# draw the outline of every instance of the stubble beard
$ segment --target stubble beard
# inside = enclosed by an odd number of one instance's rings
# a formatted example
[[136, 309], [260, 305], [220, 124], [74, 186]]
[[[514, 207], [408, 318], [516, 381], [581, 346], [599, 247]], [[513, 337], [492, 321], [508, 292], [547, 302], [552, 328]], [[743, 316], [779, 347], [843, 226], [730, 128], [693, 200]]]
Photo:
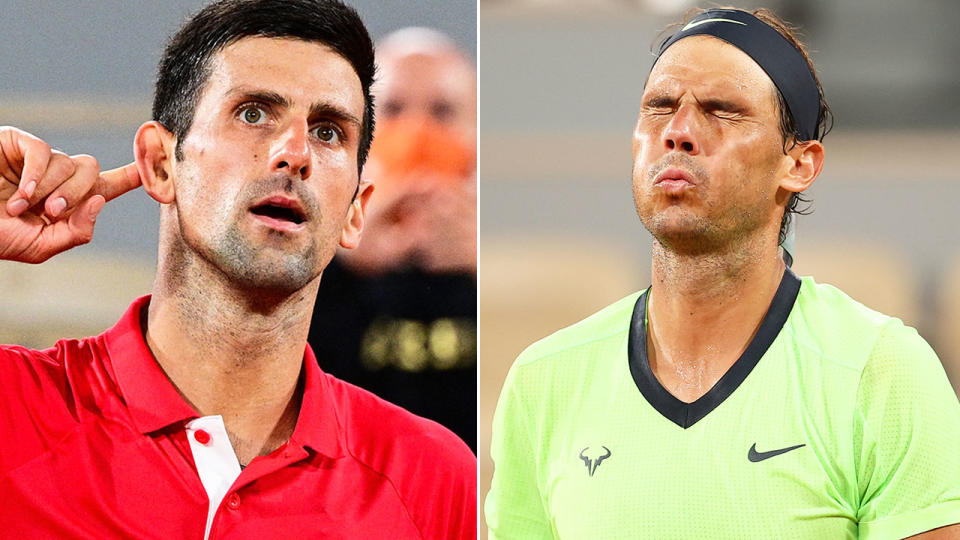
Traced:
[[[319, 274], [317, 262], [317, 246], [313, 241], [298, 252], [281, 252], [272, 248], [257, 247], [245, 236], [235, 221], [210, 249], [212, 257], [208, 259], [225, 274], [230, 281], [244, 289], [286, 294], [295, 292], [303, 288]], [[269, 256], [266, 250], [277, 251], [275, 255]]]
[[677, 255], [688, 256], [702, 256], [727, 251], [751, 237], [764, 225], [763, 220], [753, 208], [718, 208], [717, 202], [700, 196], [699, 203], [704, 212], [698, 213], [684, 206], [684, 202], [663, 210], [656, 209], [652, 184], [655, 177], [664, 169], [674, 166], [681, 167], [693, 174], [698, 182], [697, 189], [704, 193], [710, 188], [710, 174], [690, 157], [684, 154], [674, 154], [642, 171], [634, 163], [633, 176], [633, 193], [636, 210], [644, 226], [662, 248]]
[[[224, 229], [209, 236], [207, 242], [195, 233], [191, 239], [182, 214], [178, 212], [180, 238], [184, 250], [193, 252], [221, 273], [232, 287], [272, 296], [291, 294], [302, 289], [318, 276], [322, 270], [319, 259], [321, 253], [332, 252], [332, 248], [325, 250], [319, 245], [315, 235], [317, 230], [322, 228], [322, 215], [315, 196], [301, 185], [299, 180], [283, 177], [273, 177], [249, 183], [236, 200], [241, 202], [233, 210]], [[309, 219], [305, 233], [310, 235], [310, 241], [298, 249], [282, 246], [284, 231], [268, 231], [266, 235], [278, 237], [276, 245], [269, 238], [263, 241], [255, 240], [244, 229], [243, 222], [248, 219], [248, 205], [277, 191], [281, 191], [298, 197]], [[322, 261], [324, 266], [328, 261]]]

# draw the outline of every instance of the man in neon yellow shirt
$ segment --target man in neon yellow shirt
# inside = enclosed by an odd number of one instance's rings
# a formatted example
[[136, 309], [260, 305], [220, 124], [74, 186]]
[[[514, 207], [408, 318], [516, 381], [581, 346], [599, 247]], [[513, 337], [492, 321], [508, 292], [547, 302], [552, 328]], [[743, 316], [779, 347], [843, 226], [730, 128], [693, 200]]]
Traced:
[[634, 137], [634, 198], [640, 218], [654, 237], [651, 287], [527, 348], [508, 374], [495, 416], [492, 452], [496, 468], [486, 510], [490, 538], [630, 538], [960, 538], [960, 424], [960, 406], [933, 351], [911, 327], [862, 306], [834, 288], [791, 273], [782, 245], [800, 194], [816, 180], [824, 162], [823, 138], [831, 117], [809, 56], [787, 27], [770, 12], [713, 9], [698, 14], [664, 42], [644, 89]]

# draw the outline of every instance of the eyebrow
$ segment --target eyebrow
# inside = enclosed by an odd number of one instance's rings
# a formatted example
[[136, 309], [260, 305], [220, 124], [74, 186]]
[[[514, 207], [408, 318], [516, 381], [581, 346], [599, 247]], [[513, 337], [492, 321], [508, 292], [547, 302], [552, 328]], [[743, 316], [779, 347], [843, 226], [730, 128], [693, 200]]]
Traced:
[[[362, 121], [339, 105], [325, 102], [316, 102], [311, 105], [309, 112], [311, 118], [318, 117], [332, 119], [353, 124], [358, 128], [362, 128]], [[283, 108], [287, 108], [291, 107], [291, 101], [283, 95], [275, 92], [264, 90], [253, 90], [242, 88], [236, 88], [229, 91], [227, 95], [241, 95], [248, 99], [259, 101], [277, 106]]]
[[678, 100], [666, 94], [660, 94], [648, 98], [644, 104], [645, 107], [662, 108], [673, 108]]
[[315, 117], [330, 118], [355, 125], [357, 128], [361, 128], [362, 124], [361, 120], [341, 107], [330, 103], [313, 103], [310, 109], [310, 116]]

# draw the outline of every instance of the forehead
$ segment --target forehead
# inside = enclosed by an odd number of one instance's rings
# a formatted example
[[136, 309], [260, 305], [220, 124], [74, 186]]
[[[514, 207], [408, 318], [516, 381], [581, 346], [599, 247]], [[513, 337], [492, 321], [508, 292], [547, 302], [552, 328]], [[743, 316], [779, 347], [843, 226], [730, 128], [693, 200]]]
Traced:
[[774, 88], [773, 82], [760, 66], [748, 55], [738, 48], [714, 36], [696, 35], [679, 40], [667, 49], [657, 61], [648, 78], [644, 93], [683, 90], [690, 87], [721, 92], [742, 94], [746, 97], [770, 96]]
[[418, 96], [442, 97], [450, 100], [465, 99], [475, 94], [475, 75], [472, 67], [466, 59], [451, 51], [447, 52], [407, 54], [386, 54], [380, 57], [380, 77], [374, 87], [376, 94], [386, 99], [409, 95]]
[[348, 61], [325, 44], [290, 38], [273, 38], [257, 36], [243, 38], [226, 46], [211, 58], [209, 66], [209, 76], [204, 94], [218, 96], [238, 87], [255, 88], [275, 92], [288, 98], [295, 104], [307, 106], [320, 101], [340, 106], [360, 117], [362, 113], [364, 104], [362, 87], [358, 76]]

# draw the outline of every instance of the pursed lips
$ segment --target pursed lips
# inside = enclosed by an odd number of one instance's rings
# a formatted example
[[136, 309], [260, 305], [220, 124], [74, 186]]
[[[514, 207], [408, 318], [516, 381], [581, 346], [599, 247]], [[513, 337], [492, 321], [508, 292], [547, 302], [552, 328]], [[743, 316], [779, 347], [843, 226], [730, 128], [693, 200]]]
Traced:
[[655, 178], [653, 184], [655, 188], [661, 189], [668, 194], [677, 194], [686, 189], [694, 187], [696, 183], [691, 175], [682, 169], [676, 168], [669, 168], [660, 172]]

